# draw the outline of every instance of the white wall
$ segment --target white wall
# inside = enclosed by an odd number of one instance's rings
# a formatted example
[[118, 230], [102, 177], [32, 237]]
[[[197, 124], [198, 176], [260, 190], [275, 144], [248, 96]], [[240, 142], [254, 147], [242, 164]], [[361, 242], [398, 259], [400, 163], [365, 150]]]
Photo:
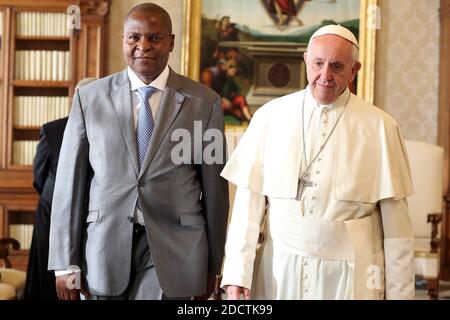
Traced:
[[418, 140], [433, 143], [437, 143], [437, 124], [439, 80], [438, 76], [439, 60], [439, 0], [379, 0], [379, 5], [381, 9], [381, 28], [378, 32], [377, 37], [375, 104], [389, 113], [399, 122], [404, 138]]

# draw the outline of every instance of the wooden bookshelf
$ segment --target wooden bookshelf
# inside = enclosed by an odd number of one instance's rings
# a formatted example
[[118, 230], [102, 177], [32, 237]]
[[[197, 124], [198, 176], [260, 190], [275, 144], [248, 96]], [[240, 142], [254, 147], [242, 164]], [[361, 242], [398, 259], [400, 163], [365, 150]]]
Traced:
[[17, 130], [31, 130], [35, 131], [36, 130], [40, 130], [40, 127], [38, 126], [28, 126], [18, 125], [14, 125], [14, 129]]
[[70, 81], [46, 81], [26, 80], [12, 80], [12, 85], [18, 87], [42, 88], [70, 88], [74, 84]]
[[44, 42], [65, 42], [70, 41], [70, 37], [60, 36], [53, 36], [55, 37], [47, 36], [16, 36], [16, 41], [22, 41], [27, 42], [31, 41]]
[[6, 156], [5, 150], [6, 140], [6, 134], [7, 132], [5, 124], [6, 122], [6, 114], [7, 110], [6, 103], [7, 94], [5, 89], [6, 83], [4, 79], [5, 73], [4, 67], [7, 63], [6, 59], [7, 55], [5, 55], [6, 45], [8, 41], [9, 34], [5, 33], [6, 25], [8, 16], [6, 11], [4, 7], [0, 3], [0, 124], [1, 122], [0, 131], [0, 170], [3, 170], [5, 168]]
[[[51, 119], [68, 115], [70, 98], [78, 81], [86, 77], [103, 77], [105, 29], [110, 0], [0, 0], [0, 165], [0, 239], [23, 230], [31, 231], [30, 227], [33, 223], [38, 196], [33, 188], [31, 167], [33, 152], [38, 141], [41, 124]], [[67, 8], [71, 5], [78, 5], [80, 9], [80, 29], [67, 28]], [[26, 248], [13, 254], [12, 260], [17, 262], [17, 267], [26, 270], [28, 249]], [[18, 153], [18, 147], [25, 149], [26, 155]], [[27, 119], [21, 119], [25, 111]], [[31, 118], [35, 121], [24, 121]]]

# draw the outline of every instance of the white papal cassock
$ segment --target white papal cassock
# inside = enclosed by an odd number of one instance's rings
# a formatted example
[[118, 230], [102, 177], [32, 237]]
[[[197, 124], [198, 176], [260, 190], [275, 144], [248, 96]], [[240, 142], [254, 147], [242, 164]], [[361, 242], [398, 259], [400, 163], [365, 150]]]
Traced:
[[[256, 112], [249, 126], [223, 171], [222, 176], [238, 186], [227, 238], [222, 286], [234, 285], [250, 288], [253, 299], [409, 299], [414, 297], [413, 236], [405, 197], [413, 193], [407, 155], [396, 121], [387, 114], [350, 93], [348, 89], [332, 105], [318, 105], [308, 89], [273, 100], [262, 107]], [[302, 107], [304, 97], [304, 125], [307, 162], [309, 164], [326, 140], [340, 114], [345, 112], [328, 142], [310, 168], [312, 186], [306, 188], [300, 201], [295, 200], [299, 175], [304, 169], [302, 131]], [[266, 242], [255, 260], [255, 252], [260, 226], [264, 215], [265, 195], [268, 201]]]

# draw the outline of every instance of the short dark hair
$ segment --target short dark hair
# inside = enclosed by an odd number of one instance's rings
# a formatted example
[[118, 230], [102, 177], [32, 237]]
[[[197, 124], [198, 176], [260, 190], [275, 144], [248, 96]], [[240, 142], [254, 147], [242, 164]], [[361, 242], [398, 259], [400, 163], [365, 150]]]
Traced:
[[160, 6], [153, 3], [143, 3], [134, 7], [129, 11], [125, 17], [124, 21], [124, 25], [125, 24], [132, 14], [136, 12], [151, 13], [157, 14], [161, 17], [162, 21], [167, 28], [168, 28], [170, 35], [172, 32], [172, 22], [170, 16], [166, 10]]

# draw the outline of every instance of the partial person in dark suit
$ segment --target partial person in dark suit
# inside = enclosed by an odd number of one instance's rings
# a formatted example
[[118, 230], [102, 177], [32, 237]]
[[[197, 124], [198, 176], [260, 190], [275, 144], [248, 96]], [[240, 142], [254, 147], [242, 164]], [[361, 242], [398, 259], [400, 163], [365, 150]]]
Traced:
[[[29, 258], [24, 296], [26, 300], [38, 299], [47, 300], [58, 300], [55, 284], [55, 277], [54, 272], [47, 271], [49, 244], [50, 220], [53, 194], [59, 154], [62, 142], [64, 132], [68, 118], [66, 117], [53, 121], [49, 122], [43, 125], [40, 132], [40, 140], [37, 146], [36, 153], [33, 163], [33, 185], [40, 197], [38, 205], [35, 214], [35, 220]], [[77, 86], [78, 88], [96, 79], [94, 78], [87, 78], [80, 81]]]
[[24, 297], [26, 300], [33, 299], [57, 300], [54, 273], [47, 271], [51, 205], [55, 181], [58, 159], [64, 131], [68, 119], [67, 117], [44, 124], [41, 129], [39, 142], [33, 164], [33, 185], [40, 196], [40, 199], [35, 214], [35, 221], [31, 246], [29, 255], [29, 259]]

